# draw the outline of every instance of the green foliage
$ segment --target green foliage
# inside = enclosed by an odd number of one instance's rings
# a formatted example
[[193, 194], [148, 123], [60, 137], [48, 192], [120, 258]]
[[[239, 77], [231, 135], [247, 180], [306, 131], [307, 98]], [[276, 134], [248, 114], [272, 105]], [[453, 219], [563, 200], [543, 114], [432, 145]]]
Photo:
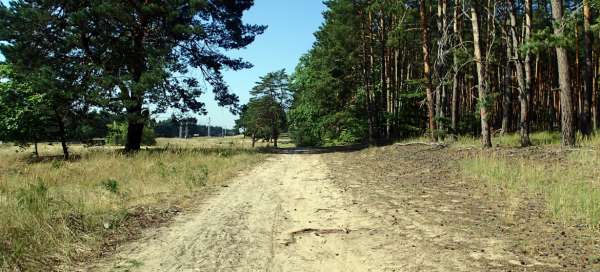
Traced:
[[[116, 122], [116, 120], [113, 124], [109, 124], [108, 127], [109, 131], [107, 137], [107, 143], [114, 145], [124, 145], [127, 140], [128, 128], [128, 124], [124, 122]], [[156, 144], [156, 139], [154, 129], [148, 125], [144, 126], [141, 144], [147, 146], [152, 146]]]
[[50, 109], [46, 103], [46, 95], [36, 92], [29, 82], [23, 81], [14, 71], [10, 65], [0, 65], [0, 141], [11, 141], [21, 145], [26, 145], [32, 142], [39, 141], [48, 137], [47, 125], [50, 121], [49, 114]]
[[272, 139], [276, 142], [281, 132], [287, 128], [286, 111], [290, 99], [289, 78], [284, 69], [266, 74], [258, 81], [250, 93], [255, 97], [251, 98], [248, 104], [242, 107], [239, 120], [235, 121], [238, 129], [243, 129], [245, 135], [253, 137], [253, 141], [259, 138], [268, 139]]
[[325, 14], [325, 22], [315, 34], [317, 41], [312, 49], [306, 55], [302, 57], [293, 77], [291, 89], [294, 93], [294, 100], [289, 115], [290, 134], [296, 145], [322, 145], [340, 143], [347, 143], [361, 141], [365, 134], [366, 127], [365, 100], [364, 90], [359, 88], [361, 76], [355, 68], [361, 60], [360, 55], [360, 38], [357, 30], [361, 27], [357, 17], [360, 7], [348, 1], [341, 1], [337, 0], [325, 2], [329, 9]]
[[[238, 97], [230, 92], [222, 74], [223, 69], [239, 70], [252, 67], [250, 63], [226, 56], [223, 51], [244, 48], [253, 42], [255, 37], [264, 31], [264, 26], [244, 24], [242, 20], [243, 13], [253, 5], [253, 0], [223, 1], [169, 0], [160, 2], [111, 0], [105, 1], [60, 1], [41, 0], [37, 1], [12, 1], [9, 6], [0, 5], [0, 50], [9, 63], [17, 67], [20, 72], [31, 78], [35, 89], [48, 96], [48, 101], [62, 101], [64, 104], [51, 104], [51, 108], [60, 113], [59, 118], [64, 118], [67, 112], [77, 106], [85, 110], [92, 106], [98, 106], [118, 111], [126, 109], [131, 134], [138, 135], [149, 114], [145, 108], [151, 103], [158, 112], [164, 112], [168, 107], [205, 113], [204, 104], [198, 100], [203, 92], [201, 82], [188, 72], [193, 68], [200, 70], [204, 80], [210, 84], [220, 106], [229, 106], [234, 113], [237, 109]], [[127, 149], [139, 149], [138, 139], [132, 138]]]
[[115, 194], [119, 192], [119, 187], [120, 189], [119, 183], [117, 180], [113, 179], [106, 179], [108, 180], [104, 180], [101, 182], [101, 186], [108, 191]]

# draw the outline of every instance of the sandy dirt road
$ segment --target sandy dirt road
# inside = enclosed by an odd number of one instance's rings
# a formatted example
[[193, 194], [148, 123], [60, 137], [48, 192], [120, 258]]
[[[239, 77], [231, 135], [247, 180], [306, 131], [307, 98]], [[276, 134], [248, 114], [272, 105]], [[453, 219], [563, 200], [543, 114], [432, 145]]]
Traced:
[[372, 260], [375, 245], [370, 237], [378, 228], [358, 211], [347, 208], [352, 206], [351, 200], [344, 198], [328, 179], [328, 170], [319, 155], [277, 155], [246, 175], [236, 179], [216, 195], [208, 199], [199, 212], [183, 216], [170, 226], [162, 228], [142, 239], [120, 249], [116, 256], [92, 268], [97, 271], [121, 271], [125, 270], [142, 271], [375, 271], [382, 267], [377, 260]]
[[[340, 187], [340, 180], [333, 181], [336, 169], [327, 166], [328, 155], [286, 155], [273, 155], [264, 163], [248, 173], [235, 179], [216, 194], [210, 197], [195, 211], [177, 218], [174, 223], [150, 232], [138, 241], [122, 246], [114, 256], [86, 269], [93, 271], [336, 271], [489, 271], [489, 262], [499, 263], [498, 271], [505, 271], [502, 263], [509, 264], [519, 260], [502, 249], [503, 241], [476, 235], [472, 237], [446, 227], [434, 218], [428, 219], [413, 211], [399, 210], [400, 205], [394, 206], [394, 215], [388, 214], [391, 207], [368, 206], [367, 198], [349, 192], [347, 187], [360, 186], [350, 182]], [[476, 250], [465, 251], [449, 249], [448, 245], [456, 244], [467, 240]]]

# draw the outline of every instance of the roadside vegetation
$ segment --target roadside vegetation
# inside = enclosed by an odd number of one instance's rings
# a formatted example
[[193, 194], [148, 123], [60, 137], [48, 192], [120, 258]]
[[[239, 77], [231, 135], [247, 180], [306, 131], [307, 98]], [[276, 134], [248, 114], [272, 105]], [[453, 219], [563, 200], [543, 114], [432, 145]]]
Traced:
[[595, 151], [576, 151], [571, 153], [557, 156], [564, 157], [560, 160], [537, 159], [533, 157], [517, 155], [513, 156], [501, 155], [493, 153], [489, 154], [480, 153], [473, 158], [467, 159], [461, 162], [463, 170], [466, 175], [474, 177], [488, 188], [493, 195], [511, 204], [506, 212], [508, 216], [528, 198], [540, 198], [545, 205], [549, 217], [556, 221], [566, 225], [576, 225], [597, 228], [600, 224], [600, 171], [597, 166], [600, 161], [600, 154]]
[[[70, 161], [60, 160], [60, 146], [39, 145], [41, 159], [31, 160], [29, 149], [18, 152], [12, 145], [0, 145], [0, 270], [33, 271], [68, 263], [86, 256], [95, 256], [114, 239], [127, 239], [141, 227], [168, 220], [172, 215], [198, 199], [200, 195], [260, 161], [267, 156], [236, 144], [221, 146], [216, 145], [210, 140], [192, 140], [183, 146], [183, 140], [177, 141], [158, 139], [158, 146], [132, 154], [124, 154], [121, 149], [101, 148], [85, 148], [77, 144], [71, 147], [74, 155]], [[241, 142], [225, 138], [219, 138], [223, 142]], [[138, 222], [132, 226], [132, 221], [149, 221]]]
[[[493, 138], [495, 148], [480, 150], [480, 139], [475, 137], [463, 136], [445, 141], [449, 148], [456, 150], [468, 150], [472, 151], [467, 158], [463, 158], [459, 162], [463, 175], [486, 187], [491, 195], [502, 201], [510, 204], [504, 213], [509, 218], [526, 201], [533, 199], [539, 199], [545, 206], [549, 218], [566, 225], [596, 228], [600, 227], [600, 170], [598, 166], [600, 162], [600, 136], [586, 137], [578, 136], [579, 147], [571, 149], [560, 148], [561, 138], [559, 132], [540, 132], [531, 134], [532, 147], [523, 149], [515, 148], [520, 146], [520, 136], [516, 134], [499, 135]], [[403, 144], [419, 142], [428, 142], [426, 137], [399, 142]]]
[[[578, 146], [570, 149], [561, 148], [561, 136], [559, 132], [537, 132], [530, 135], [533, 146], [526, 148], [520, 148], [520, 136], [516, 134], [506, 134], [493, 137], [494, 149], [480, 149], [480, 138], [469, 136], [460, 136], [455, 139], [449, 138], [439, 143], [455, 151], [468, 151], [467, 156], [460, 157], [458, 163], [464, 176], [487, 188], [489, 194], [501, 201], [510, 204], [504, 213], [509, 220], [512, 215], [524, 202], [532, 199], [541, 201], [545, 207], [548, 217], [565, 225], [585, 227], [596, 229], [600, 226], [600, 159], [600, 134], [584, 138], [580, 133], [577, 137]], [[397, 142], [402, 145], [419, 144], [428, 144], [427, 136]]]

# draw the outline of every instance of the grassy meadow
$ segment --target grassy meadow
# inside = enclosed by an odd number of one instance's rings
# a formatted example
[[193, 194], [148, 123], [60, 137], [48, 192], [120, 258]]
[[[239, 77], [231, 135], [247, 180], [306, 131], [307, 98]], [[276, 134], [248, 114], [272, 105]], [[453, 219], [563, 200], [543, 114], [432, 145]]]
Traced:
[[127, 223], [133, 211], [141, 207], [162, 210], [193, 203], [193, 199], [209, 188], [219, 186], [226, 180], [262, 161], [267, 156], [247, 147], [247, 140], [236, 137], [181, 140], [158, 139], [159, 145], [133, 154], [124, 154], [116, 147], [102, 147], [86, 148], [80, 145], [70, 146], [75, 159], [68, 161], [60, 161], [60, 147], [56, 145], [39, 145], [41, 160], [31, 160], [31, 150], [20, 150], [9, 144], [0, 145], [0, 225], [0, 271], [20, 271], [43, 270], [69, 263], [82, 257], [97, 254], [105, 240]]

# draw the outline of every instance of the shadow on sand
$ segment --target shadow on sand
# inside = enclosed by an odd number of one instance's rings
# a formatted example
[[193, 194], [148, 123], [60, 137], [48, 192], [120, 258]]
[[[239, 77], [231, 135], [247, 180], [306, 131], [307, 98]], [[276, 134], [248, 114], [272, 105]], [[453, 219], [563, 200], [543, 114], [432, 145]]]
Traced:
[[270, 147], [264, 148], [258, 148], [259, 152], [273, 154], [317, 154], [336, 153], [353, 152], [362, 150], [367, 148], [370, 146], [367, 144], [359, 144], [355, 145], [342, 146], [328, 147], [303, 147], [281, 148], [274, 148]]

